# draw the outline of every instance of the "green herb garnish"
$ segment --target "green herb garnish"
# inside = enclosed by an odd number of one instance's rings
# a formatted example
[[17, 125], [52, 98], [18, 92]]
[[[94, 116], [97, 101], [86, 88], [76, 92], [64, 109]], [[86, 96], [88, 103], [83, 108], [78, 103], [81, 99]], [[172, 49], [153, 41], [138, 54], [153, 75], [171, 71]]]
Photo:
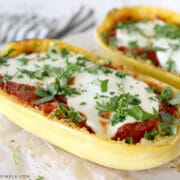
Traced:
[[118, 71], [114, 74], [118, 77], [121, 78], [123, 78], [129, 75], [129, 73], [125, 72]]
[[128, 115], [129, 115], [135, 118], [136, 120], [141, 121], [148, 120], [146, 119], [152, 118], [156, 118], [158, 114], [156, 110], [154, 109], [153, 108], [154, 113], [152, 114], [145, 111], [139, 106], [135, 106], [131, 108], [128, 110]]
[[87, 103], [83, 101], [83, 102], [80, 103], [80, 107], [81, 106], [87, 105]]
[[27, 65], [27, 64], [29, 60], [28, 59], [24, 57], [21, 57], [19, 58], [16, 59], [20, 62], [21, 65]]
[[43, 176], [39, 176], [34, 180], [44, 180], [44, 177]]
[[131, 48], [138, 48], [139, 46], [137, 40], [133, 41], [129, 41], [128, 43], [128, 46]]
[[116, 37], [110, 37], [109, 40], [109, 45], [112, 47], [116, 47], [117, 45], [117, 41]]
[[141, 55], [138, 56], [143, 60], [147, 60], [148, 58], [147, 54], [145, 53]]
[[161, 119], [162, 117], [163, 122], [168, 123], [172, 122], [173, 120], [173, 116], [170, 114], [163, 111], [160, 111]]
[[169, 87], [165, 87], [161, 93], [159, 97], [160, 101], [168, 101], [172, 93], [172, 89]]
[[110, 98], [109, 102], [101, 102], [97, 101], [96, 104], [96, 108], [99, 112], [100, 115], [103, 112], [114, 112], [114, 114], [110, 121], [113, 126], [119, 122], [123, 122], [125, 119], [126, 115], [128, 115], [129, 105], [139, 105], [141, 102], [136, 95], [131, 95], [128, 93], [124, 93], [119, 96], [114, 96], [111, 98]]
[[0, 66], [6, 63], [9, 57], [15, 50], [16, 49], [9, 49], [7, 53], [4, 55], [0, 57]]
[[20, 145], [18, 145], [13, 151], [13, 160], [15, 165], [19, 164], [18, 163], [17, 157], [17, 153], [20, 149]]
[[125, 143], [129, 144], [133, 144], [134, 141], [132, 137], [128, 137], [127, 139], [126, 137]]
[[149, 140], [154, 140], [155, 138], [159, 133], [159, 131], [157, 130], [153, 130], [149, 132], [146, 132], [144, 135], [144, 137]]
[[70, 53], [69, 52], [66, 48], [62, 48], [61, 51], [61, 56], [64, 58], [68, 56], [69, 56]]
[[38, 96], [42, 97], [42, 98], [35, 101], [35, 104], [39, 105], [40, 104], [50, 101], [54, 98], [57, 93], [57, 91], [53, 86], [49, 86], [48, 84], [47, 89], [46, 91], [43, 87], [37, 86], [35, 90], [35, 94]]
[[155, 37], [159, 38], [164, 37], [172, 39], [176, 39], [180, 38], [180, 28], [172, 24], [166, 24], [162, 25], [156, 24], [154, 28], [155, 33]]
[[108, 86], [108, 81], [110, 80], [100, 80], [101, 92], [107, 92]]
[[107, 40], [108, 40], [109, 36], [108, 33], [104, 32], [101, 34], [102, 39]]
[[174, 105], [180, 105], [180, 93], [176, 93], [178, 94], [175, 94], [171, 100], [169, 100], [169, 104]]
[[55, 43], [54, 43], [50, 49], [49, 52], [56, 54], [57, 54], [58, 50], [57, 49], [57, 45], [59, 44]]
[[169, 58], [167, 62], [166, 61], [167, 70], [170, 72], [175, 70], [175, 65], [176, 65], [174, 60], [173, 59]]
[[58, 108], [54, 113], [57, 118], [60, 116], [64, 116], [63, 117], [64, 120], [65, 118], [66, 122], [70, 122], [77, 123], [82, 121], [85, 120], [85, 117], [81, 115], [71, 107], [65, 107], [64, 104], [60, 103], [58, 107]]

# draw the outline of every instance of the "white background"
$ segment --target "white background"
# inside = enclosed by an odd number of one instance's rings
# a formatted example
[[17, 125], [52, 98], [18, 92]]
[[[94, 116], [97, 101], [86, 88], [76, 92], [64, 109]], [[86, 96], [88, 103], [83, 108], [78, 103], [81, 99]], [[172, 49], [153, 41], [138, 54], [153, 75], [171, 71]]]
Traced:
[[50, 18], [51, 17], [58, 17], [62, 15], [62, 14], [71, 13], [72, 9], [76, 8], [82, 4], [85, 4], [86, 6], [95, 8], [97, 17], [97, 22], [99, 22], [110, 9], [115, 8], [116, 8], [127, 5], [152, 5], [159, 6], [171, 9], [180, 12], [180, 1], [178, 0], [0, 0], [0, 12], [3, 11], [13, 12], [17, 13], [26, 12], [28, 13], [35, 12], [42, 15]]

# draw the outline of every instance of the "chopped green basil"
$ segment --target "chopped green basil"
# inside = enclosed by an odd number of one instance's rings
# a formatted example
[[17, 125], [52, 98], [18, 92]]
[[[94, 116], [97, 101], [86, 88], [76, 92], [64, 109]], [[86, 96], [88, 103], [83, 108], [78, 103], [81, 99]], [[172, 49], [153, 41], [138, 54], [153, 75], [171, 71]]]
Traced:
[[21, 65], [27, 65], [27, 64], [29, 60], [28, 59], [24, 57], [21, 57], [19, 58], [16, 59], [20, 62]]
[[15, 165], [19, 164], [18, 163], [17, 156], [18, 151], [19, 151], [21, 146], [19, 144], [13, 151], [13, 160]]
[[44, 180], [44, 177], [43, 176], [39, 176], [34, 180]]
[[127, 56], [132, 57], [136, 57], [137, 56], [137, 52], [135, 51], [128, 51], [126, 52]]
[[155, 36], [155, 37], [159, 38], [164, 37], [172, 39], [176, 39], [180, 38], [180, 28], [172, 24], [167, 24], [159, 25], [161, 24], [157, 24], [154, 26]]
[[65, 105], [61, 103], [60, 103], [58, 107], [58, 108], [54, 113], [57, 118], [60, 116], [64, 116], [63, 117], [64, 120], [65, 118], [66, 122], [70, 122], [77, 123], [82, 121], [85, 120], [85, 117], [84, 117], [77, 112], [71, 107], [65, 107]]
[[117, 115], [119, 114], [114, 114], [112, 118], [110, 120], [111, 125], [113, 126], [119, 123], [119, 122], [123, 122], [125, 120], [125, 116]]
[[128, 137], [127, 139], [126, 137], [125, 143], [129, 144], [133, 144], [134, 141], [132, 137]]
[[58, 52], [57, 47], [57, 43], [54, 43], [50, 49], [49, 52], [56, 54]]
[[110, 37], [109, 40], [109, 45], [112, 47], [116, 47], [117, 45], [117, 41], [116, 37]]
[[108, 40], [109, 36], [108, 33], [104, 32], [101, 34], [102, 39], [107, 40]]
[[175, 65], [176, 67], [175, 61], [172, 59], [170, 57], [166, 63], [167, 70], [170, 71], [170, 72], [175, 70]]
[[111, 119], [110, 120], [110, 121], [113, 126], [119, 122], [121, 122], [125, 120], [126, 115], [128, 115], [129, 107], [129, 105], [135, 106], [140, 104], [141, 102], [136, 95], [130, 95], [129, 93], [125, 93], [118, 96], [114, 96], [111, 98], [110, 98], [109, 102], [101, 102], [97, 101], [96, 104], [96, 108], [99, 112], [101, 114], [103, 112], [113, 112], [115, 113]]
[[170, 114], [163, 111], [160, 111], [161, 119], [162, 117], [163, 122], [168, 123], [172, 122], [173, 120], [173, 116]]
[[27, 86], [25, 85], [24, 85], [21, 87], [21, 91], [26, 91], [27, 90]]
[[172, 93], [172, 89], [169, 87], [165, 87], [161, 93], [159, 97], [160, 101], [168, 101]]
[[174, 105], [180, 105], [180, 93], [176, 93], [178, 94], [175, 94], [171, 100], [169, 100], [169, 104]]
[[170, 136], [176, 134], [177, 128], [177, 126], [175, 125], [168, 125], [167, 123], [161, 122], [160, 123], [160, 129], [161, 127], [160, 135], [163, 136]]
[[154, 140], [155, 138], [159, 133], [159, 131], [157, 130], [153, 130], [149, 132], [146, 132], [144, 135], [144, 137], [149, 140]]
[[87, 103], [83, 101], [83, 102], [80, 103], [80, 107], [81, 106], [87, 105]]
[[79, 56], [77, 59], [77, 64], [81, 66], [85, 66], [87, 61], [89, 61], [89, 59], [87, 57], [83, 56]]
[[110, 80], [100, 80], [101, 86], [101, 92], [107, 92], [108, 88], [108, 81]]
[[10, 80], [14, 77], [13, 76], [8, 74], [7, 72], [0, 81], [1, 82], [7, 82], [5, 81]]
[[129, 73], [125, 72], [118, 71], [114, 74], [118, 77], [121, 78], [123, 78], [129, 75]]
[[62, 48], [61, 51], [61, 55], [63, 58], [67, 57], [70, 53], [69, 52], [66, 48]]
[[129, 41], [128, 43], [128, 46], [131, 48], [138, 48], [139, 46], [137, 40], [133, 41]]
[[157, 113], [155, 110], [156, 109], [152, 109], [155, 111], [153, 112], [155, 113], [151, 114], [145, 111], [139, 106], [135, 106], [131, 108], [128, 110], [128, 115], [132, 116], [133, 117], [137, 120], [143, 121], [148, 119], [151, 118], [156, 118], [158, 114]]
[[158, 51], [166, 51], [167, 49], [166, 48], [162, 48], [162, 47], [157, 46], [153, 48], [155, 49], [153, 50]]
[[9, 57], [15, 50], [16, 49], [9, 49], [7, 53], [5, 55], [1, 56], [0, 57], [0, 66], [5, 64], [7, 61]]
[[36, 100], [36, 102], [35, 102], [37, 105], [50, 101], [54, 98], [57, 93], [57, 90], [53, 87], [48, 85], [47, 88], [47, 90], [46, 90], [43, 88], [39, 86], [36, 87], [35, 92], [36, 95], [42, 97], [41, 99]]
[[138, 56], [142, 59], [145, 60], [149, 59], [148, 58], [148, 57], [146, 53], [143, 54]]

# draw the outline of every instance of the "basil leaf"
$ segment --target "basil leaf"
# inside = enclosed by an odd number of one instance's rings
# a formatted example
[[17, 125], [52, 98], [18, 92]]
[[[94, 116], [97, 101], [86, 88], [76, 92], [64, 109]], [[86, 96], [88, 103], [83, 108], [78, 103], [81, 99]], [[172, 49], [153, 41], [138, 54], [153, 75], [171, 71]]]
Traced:
[[102, 80], [100, 81], [101, 85], [101, 92], [107, 92], [108, 86], [108, 81], [110, 80]]
[[110, 120], [111, 125], [114, 126], [120, 122], [123, 122], [125, 120], [125, 116], [121, 116], [117, 114], [114, 114], [112, 118]]
[[7, 53], [5, 55], [1, 56], [0, 57], [0, 66], [7, 62], [7, 61], [9, 57], [12, 53], [13, 51], [14, 53], [15, 49], [9, 49]]
[[27, 65], [29, 60], [27, 58], [23, 57], [17, 59], [20, 63], [22, 65]]
[[166, 63], [166, 67], [169, 72], [170, 70], [170, 72], [175, 70], [175, 65], [176, 67], [175, 61], [172, 59], [170, 57]]
[[136, 106], [132, 107], [132, 108], [128, 110], [128, 115], [132, 116], [133, 117], [137, 120], [143, 121], [148, 119], [151, 118], [156, 118], [157, 116], [157, 114], [156, 113], [152, 114], [145, 111], [139, 106]]
[[108, 33], [104, 32], [101, 34], [102, 39], [107, 40], [109, 37]]
[[116, 37], [110, 37], [109, 40], [109, 45], [113, 47], [116, 47], [117, 45], [117, 41]]
[[35, 101], [35, 104], [38, 105], [52, 100], [54, 97], [53, 95], [49, 95], [49, 96], [44, 97]]
[[134, 141], [132, 137], [128, 137], [127, 139], [126, 137], [125, 143], [129, 144], [133, 144]]
[[142, 102], [141, 101], [135, 94], [134, 96], [130, 96], [129, 100], [129, 104], [134, 105], [138, 105]]
[[154, 131], [146, 132], [144, 135], [144, 137], [149, 140], [154, 140], [155, 136], [159, 134], [159, 131], [157, 130], [152, 130]]
[[61, 56], [64, 58], [68, 56], [70, 54], [66, 48], [62, 48], [61, 51]]
[[50, 94], [54, 96], [57, 94], [57, 91], [54, 86], [47, 85], [47, 88]]
[[86, 117], [82, 116], [71, 107], [68, 107], [68, 108], [64, 106], [65, 105], [61, 103], [60, 102], [59, 107], [54, 113], [57, 118], [61, 115], [63, 115], [63, 118], [67, 121], [65, 122], [70, 122], [77, 123], [82, 121], [86, 119], [84, 118]]
[[159, 97], [160, 101], [164, 101], [162, 100], [167, 101], [168, 101], [172, 93], [172, 89], [169, 87], [165, 87], [161, 93]]
[[165, 111], [160, 111], [160, 113], [161, 117], [164, 122], [168, 123], [173, 121], [173, 116], [168, 113], [164, 112]]
[[128, 114], [133, 117], [137, 120], [141, 120], [143, 116], [143, 111], [142, 110], [139, 106], [136, 106], [132, 107], [132, 108], [128, 110]]
[[172, 39], [176, 39], [180, 38], [180, 28], [172, 24], [163, 24], [165, 25], [156, 24], [154, 28], [155, 33], [155, 37], [159, 38], [164, 37]]
[[168, 136], [172, 135], [172, 130], [171, 126], [170, 126], [165, 123], [161, 123], [160, 121], [160, 126], [161, 130], [160, 135], [163, 136]]
[[138, 48], [139, 46], [137, 40], [133, 41], [129, 41], [128, 43], [128, 46], [131, 48]]
[[121, 78], [123, 78], [129, 75], [130, 74], [126, 72], [122, 72], [118, 71], [114, 74], [118, 77]]
[[153, 48], [155, 49], [153, 50], [158, 51], [166, 51], [168, 49], [160, 47], [157, 46]]
[[173, 97], [169, 102], [169, 104], [174, 105], [180, 105], [180, 93], [177, 93], [177, 94], [173, 96]]
[[39, 86], [37, 86], [35, 90], [35, 94], [38, 96], [43, 97], [49, 96], [49, 93], [43, 88]]

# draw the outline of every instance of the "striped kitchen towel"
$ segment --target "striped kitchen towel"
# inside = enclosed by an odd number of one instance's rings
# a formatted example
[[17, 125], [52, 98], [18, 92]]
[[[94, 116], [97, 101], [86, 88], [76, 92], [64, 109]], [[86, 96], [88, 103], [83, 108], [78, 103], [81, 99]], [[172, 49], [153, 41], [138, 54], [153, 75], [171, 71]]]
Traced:
[[4, 13], [0, 13], [0, 45], [1, 45], [7, 42], [20, 40], [24, 39], [35, 38], [56, 38], [56, 39], [64, 37], [70, 34], [82, 32], [87, 30], [95, 26], [95, 23], [94, 10], [83, 6], [81, 7], [80, 7], [75, 11], [69, 15], [62, 15], [58, 18], [52, 19], [44, 18], [39, 15], [35, 14], [27, 14], [15, 15]]

